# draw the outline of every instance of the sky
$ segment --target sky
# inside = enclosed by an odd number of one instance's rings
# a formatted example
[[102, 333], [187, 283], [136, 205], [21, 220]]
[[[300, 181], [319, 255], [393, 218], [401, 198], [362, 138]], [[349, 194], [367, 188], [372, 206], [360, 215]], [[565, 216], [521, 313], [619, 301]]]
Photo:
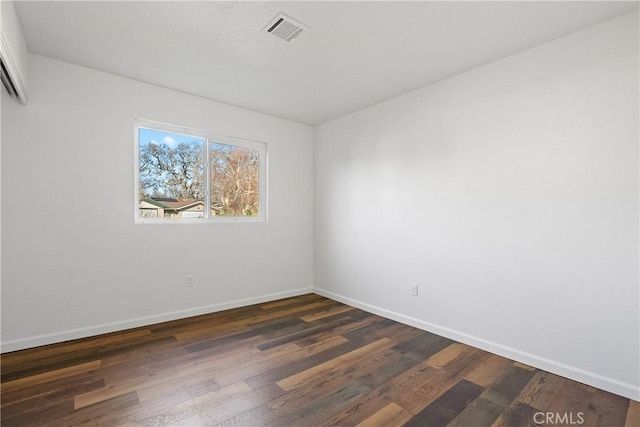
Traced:
[[150, 143], [155, 144], [166, 144], [171, 148], [175, 148], [179, 144], [184, 142], [189, 143], [194, 142], [203, 143], [205, 139], [192, 136], [179, 134], [168, 132], [149, 129], [140, 127], [139, 130], [139, 143], [140, 147], [144, 147]]

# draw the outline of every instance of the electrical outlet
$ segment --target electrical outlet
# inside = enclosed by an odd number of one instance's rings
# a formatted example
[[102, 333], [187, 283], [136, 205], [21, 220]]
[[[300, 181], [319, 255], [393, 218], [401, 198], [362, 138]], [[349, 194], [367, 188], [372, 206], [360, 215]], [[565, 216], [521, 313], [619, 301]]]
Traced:
[[418, 284], [416, 283], [409, 283], [409, 288], [411, 297], [412, 296], [418, 296]]
[[192, 275], [187, 275], [186, 278], [185, 283], [187, 288], [193, 288], [195, 285], [194, 280], [194, 276]]

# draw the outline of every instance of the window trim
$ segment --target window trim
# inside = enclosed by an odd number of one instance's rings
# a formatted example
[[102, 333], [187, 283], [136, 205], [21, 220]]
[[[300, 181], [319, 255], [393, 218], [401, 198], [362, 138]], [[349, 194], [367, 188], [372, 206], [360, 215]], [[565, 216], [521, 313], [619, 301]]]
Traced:
[[[219, 223], [268, 223], [268, 143], [261, 141], [251, 140], [239, 137], [226, 135], [203, 130], [143, 119], [134, 119], [134, 219], [136, 224], [196, 224]], [[204, 218], [146, 218], [139, 215], [140, 204], [139, 191], [139, 128], [162, 131], [205, 139], [203, 150], [205, 176], [205, 199]], [[259, 153], [259, 212], [257, 216], [213, 216], [209, 214], [210, 208], [210, 146], [211, 142], [245, 148], [257, 149]]]

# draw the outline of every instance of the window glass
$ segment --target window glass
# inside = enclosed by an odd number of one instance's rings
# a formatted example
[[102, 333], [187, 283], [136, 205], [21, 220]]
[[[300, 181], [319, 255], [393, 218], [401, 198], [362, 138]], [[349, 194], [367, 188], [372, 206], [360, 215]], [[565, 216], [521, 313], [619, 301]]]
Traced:
[[193, 217], [203, 217], [204, 207], [205, 185], [203, 147], [205, 139], [192, 136], [179, 134], [144, 128], [139, 128], [139, 182], [140, 217], [172, 218]]
[[251, 216], [259, 215], [259, 163], [260, 157], [258, 149], [254, 149], [210, 142], [211, 202], [212, 215]]

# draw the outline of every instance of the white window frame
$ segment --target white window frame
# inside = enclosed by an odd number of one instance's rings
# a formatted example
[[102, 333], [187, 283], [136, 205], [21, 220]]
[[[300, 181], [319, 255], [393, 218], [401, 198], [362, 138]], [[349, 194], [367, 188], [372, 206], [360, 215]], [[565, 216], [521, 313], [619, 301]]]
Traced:
[[[135, 119], [134, 132], [134, 215], [136, 224], [191, 224], [247, 222], [251, 223], [260, 222], [267, 222], [268, 206], [268, 151], [266, 142], [257, 141], [215, 133], [208, 131], [180, 126], [143, 119]], [[205, 140], [203, 157], [205, 161], [205, 197], [204, 218], [150, 218], [140, 217], [139, 212], [140, 203], [139, 194], [139, 128], [163, 131], [178, 134], [197, 137]], [[210, 215], [210, 201], [211, 197], [210, 190], [210, 142], [258, 150], [259, 154], [259, 213], [255, 216], [222, 216]]]

